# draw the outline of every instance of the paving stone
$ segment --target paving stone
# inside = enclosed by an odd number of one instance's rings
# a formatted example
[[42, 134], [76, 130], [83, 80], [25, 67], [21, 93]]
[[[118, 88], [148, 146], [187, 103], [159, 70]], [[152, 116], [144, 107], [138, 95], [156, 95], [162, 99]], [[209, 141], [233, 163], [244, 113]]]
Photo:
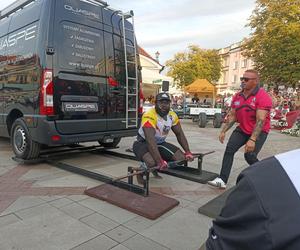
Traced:
[[92, 187], [99, 184], [99, 181], [93, 180], [89, 178], [82, 176], [81, 176], [74, 174], [69, 173], [65, 171], [61, 173], [59, 173], [60, 176], [54, 179], [39, 181], [39, 186], [48, 187], [70, 187], [77, 186], [88, 187]]
[[130, 249], [120, 244], [115, 247], [110, 250], [128, 250]]
[[154, 220], [152, 220], [139, 216], [136, 217], [130, 220], [124, 224], [123, 225], [132, 230], [138, 233], [144, 230], [154, 224], [158, 222], [159, 220], [160, 219]]
[[128, 221], [137, 216], [137, 215], [115, 206], [110, 204], [103, 201], [92, 198], [90, 198], [79, 202], [79, 204], [80, 204], [89, 208], [113, 220], [118, 223], [122, 224]]
[[54, 195], [52, 196], [38, 196], [39, 198], [47, 202], [49, 202], [60, 199], [64, 198], [66, 196], [60, 196]]
[[67, 198], [62, 198], [60, 199], [59, 199], [49, 202], [49, 204], [57, 208], [60, 208], [69, 204], [73, 203], [74, 201], [71, 200]]
[[118, 244], [117, 242], [109, 238], [104, 235], [101, 235], [84, 243], [72, 249], [73, 250], [106, 250], [110, 249]]
[[67, 197], [69, 198], [67, 199], [70, 199], [77, 202], [78, 201], [79, 201], [89, 198], [87, 195], [71, 195]]
[[135, 235], [136, 235], [136, 233], [127, 228], [123, 226], [119, 226], [119, 227], [112, 229], [104, 234], [116, 241], [120, 243], [121, 243]]
[[47, 218], [49, 215], [58, 214], [62, 215], [62, 213], [56, 208], [46, 203], [37, 206], [25, 209], [15, 212], [15, 214], [23, 220], [29, 219], [33, 217], [41, 217], [42, 220], [47, 219]]
[[6, 226], [17, 222], [21, 220], [17, 217], [17, 216], [13, 214], [11, 214], [4, 216], [0, 216], [0, 228]]
[[67, 214], [73, 217], [74, 218], [79, 219], [85, 217], [94, 213], [94, 211], [77, 203], [71, 203], [71, 204], [61, 207], [60, 210], [61, 210]]
[[97, 231], [61, 212], [58, 211], [52, 214], [51, 213], [46, 216], [35, 216], [25, 220], [6, 226], [0, 228], [0, 249], [5, 249], [44, 250], [55, 250], [70, 249], [99, 235]]
[[112, 229], [117, 227], [119, 224], [112, 220], [104, 216], [97, 213], [95, 213], [80, 219], [80, 221], [88, 225], [96, 230], [101, 233], [104, 233]]
[[184, 208], [171, 215], [150, 227], [141, 233], [142, 235], [155, 241], [173, 250], [193, 250], [198, 249], [206, 238], [207, 238], [208, 230], [211, 224], [210, 223], [211, 220], [205, 216], [197, 216], [191, 211]]
[[64, 173], [63, 170], [53, 167], [47, 164], [37, 164], [39, 165], [34, 165], [29, 172], [22, 176], [20, 179], [25, 180], [43, 180], [52, 179], [52, 177], [59, 173]]
[[32, 207], [37, 206], [46, 202], [41, 199], [37, 197], [25, 196], [19, 198], [10, 206], [0, 215], [3, 215], [13, 213], [20, 210], [25, 209]]
[[122, 243], [124, 246], [132, 250], [166, 250], [170, 249], [150, 239], [138, 234], [138, 235], [135, 236]]

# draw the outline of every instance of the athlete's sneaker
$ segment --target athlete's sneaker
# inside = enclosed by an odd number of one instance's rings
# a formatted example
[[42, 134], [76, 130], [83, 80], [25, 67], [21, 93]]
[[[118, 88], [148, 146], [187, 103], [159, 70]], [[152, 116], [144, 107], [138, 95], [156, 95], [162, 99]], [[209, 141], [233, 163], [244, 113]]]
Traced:
[[221, 189], [226, 189], [226, 185], [225, 183], [221, 178], [217, 177], [218, 178], [213, 179], [215, 180], [209, 181], [206, 183], [209, 184], [209, 185], [217, 187]]
[[159, 175], [157, 169], [152, 169], [154, 170], [151, 170], [152, 175], [156, 178], [158, 179], [162, 179], [162, 176]]

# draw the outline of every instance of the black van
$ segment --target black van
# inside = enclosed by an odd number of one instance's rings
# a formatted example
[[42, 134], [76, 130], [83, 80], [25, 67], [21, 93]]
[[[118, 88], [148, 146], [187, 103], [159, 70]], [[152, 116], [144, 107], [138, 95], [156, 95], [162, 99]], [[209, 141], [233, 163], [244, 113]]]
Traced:
[[139, 86], [141, 75], [133, 24], [133, 12], [125, 13], [112, 9], [104, 1], [96, 0], [18, 0], [0, 12], [0, 137], [10, 137], [14, 152], [18, 158], [31, 159], [38, 157], [42, 145], [52, 146], [73, 144], [78, 142], [97, 141], [103, 146], [108, 147], [116, 146], [119, 142], [121, 137], [136, 135], [141, 105]]

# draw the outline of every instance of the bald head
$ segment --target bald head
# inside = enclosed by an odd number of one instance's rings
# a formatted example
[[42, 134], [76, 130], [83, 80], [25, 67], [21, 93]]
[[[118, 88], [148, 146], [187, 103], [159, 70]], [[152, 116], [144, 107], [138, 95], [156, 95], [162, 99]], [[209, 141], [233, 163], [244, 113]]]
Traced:
[[255, 89], [256, 87], [259, 83], [259, 75], [257, 71], [255, 70], [249, 69], [244, 72], [243, 77], [241, 77], [241, 81], [243, 86], [243, 88], [245, 91], [249, 91]]

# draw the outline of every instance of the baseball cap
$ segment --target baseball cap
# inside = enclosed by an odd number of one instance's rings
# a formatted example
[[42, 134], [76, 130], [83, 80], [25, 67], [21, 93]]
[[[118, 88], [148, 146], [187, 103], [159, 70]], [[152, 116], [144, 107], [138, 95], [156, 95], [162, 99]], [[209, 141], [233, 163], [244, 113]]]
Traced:
[[157, 94], [156, 97], [156, 101], [166, 100], [171, 101], [170, 95], [167, 93], [162, 92], [162, 93]]

